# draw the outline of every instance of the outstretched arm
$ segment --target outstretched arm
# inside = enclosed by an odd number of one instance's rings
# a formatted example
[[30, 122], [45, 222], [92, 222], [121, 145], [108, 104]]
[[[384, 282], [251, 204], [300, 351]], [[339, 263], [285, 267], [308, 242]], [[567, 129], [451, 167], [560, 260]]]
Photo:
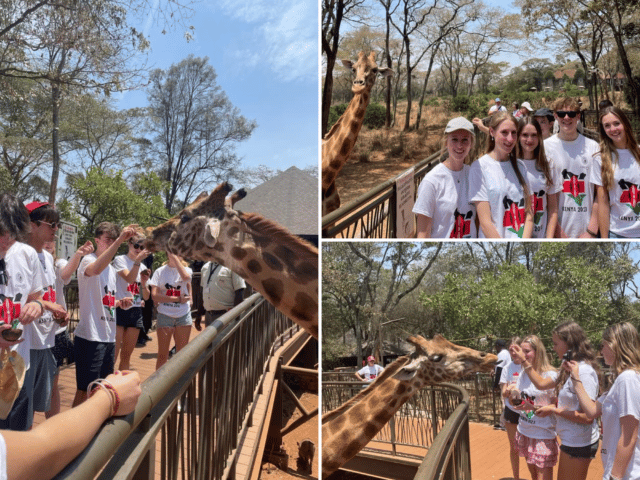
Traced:
[[[9, 431], [1, 431], [7, 446], [7, 471], [9, 479], [31, 479], [35, 478], [50, 479], [59, 472], [84, 449], [95, 435], [102, 424], [112, 413], [112, 404], [111, 393], [100, 389], [82, 404], [48, 419], [30, 431], [25, 432]], [[139, 375], [135, 372], [121, 372], [106, 377], [119, 394], [120, 405], [115, 415], [125, 415], [133, 411], [141, 392]]]

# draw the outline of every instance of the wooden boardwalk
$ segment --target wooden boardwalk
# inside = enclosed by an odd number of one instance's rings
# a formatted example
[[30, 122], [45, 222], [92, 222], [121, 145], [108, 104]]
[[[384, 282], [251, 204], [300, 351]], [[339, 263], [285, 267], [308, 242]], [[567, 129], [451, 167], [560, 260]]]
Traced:
[[[494, 429], [491, 425], [479, 423], [470, 423], [471, 472], [473, 480], [509, 480], [513, 478], [511, 469], [507, 432]], [[590, 465], [587, 480], [602, 480], [603, 472], [602, 463], [600, 459], [600, 451]], [[523, 457], [520, 461], [520, 479], [532, 479]], [[556, 479], [557, 467], [553, 472]]]

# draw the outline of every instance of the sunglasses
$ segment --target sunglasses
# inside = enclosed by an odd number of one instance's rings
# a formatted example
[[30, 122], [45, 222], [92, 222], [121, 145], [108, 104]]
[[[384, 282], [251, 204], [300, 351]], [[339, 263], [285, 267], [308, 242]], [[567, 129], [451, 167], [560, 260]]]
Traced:
[[56, 227], [59, 229], [60, 229], [62, 225], [61, 222], [53, 223], [46, 222], [41, 220], [38, 221], [41, 222], [39, 223], [48, 225], [50, 228], [55, 229]]
[[573, 111], [556, 111], [556, 114], [559, 118], [563, 118], [568, 115], [570, 119], [571, 118], [575, 118], [578, 113], [579, 112]]
[[145, 245], [137, 243], [133, 243], [131, 244], [134, 249], [143, 249]]

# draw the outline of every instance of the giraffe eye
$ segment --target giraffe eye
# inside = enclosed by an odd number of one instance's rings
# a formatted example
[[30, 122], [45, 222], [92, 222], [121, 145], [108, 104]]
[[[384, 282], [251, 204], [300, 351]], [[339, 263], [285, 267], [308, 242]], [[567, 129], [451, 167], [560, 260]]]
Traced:
[[188, 215], [184, 214], [181, 217], [181, 223], [187, 223], [190, 219], [190, 217]]
[[431, 356], [430, 359], [432, 362], [438, 362], [442, 360], [443, 356], [438, 354], [435, 354]]

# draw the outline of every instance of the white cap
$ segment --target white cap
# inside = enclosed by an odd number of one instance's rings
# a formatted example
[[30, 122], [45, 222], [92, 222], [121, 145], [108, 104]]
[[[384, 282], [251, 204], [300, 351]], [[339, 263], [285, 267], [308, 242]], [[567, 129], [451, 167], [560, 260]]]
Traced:
[[525, 108], [530, 112], [534, 111], [532, 110], [534, 109], [530, 106], [529, 102], [523, 102], [520, 106]]
[[464, 130], [469, 132], [475, 136], [474, 125], [464, 117], [457, 117], [449, 121], [445, 129], [445, 134], [451, 133], [458, 130]]

